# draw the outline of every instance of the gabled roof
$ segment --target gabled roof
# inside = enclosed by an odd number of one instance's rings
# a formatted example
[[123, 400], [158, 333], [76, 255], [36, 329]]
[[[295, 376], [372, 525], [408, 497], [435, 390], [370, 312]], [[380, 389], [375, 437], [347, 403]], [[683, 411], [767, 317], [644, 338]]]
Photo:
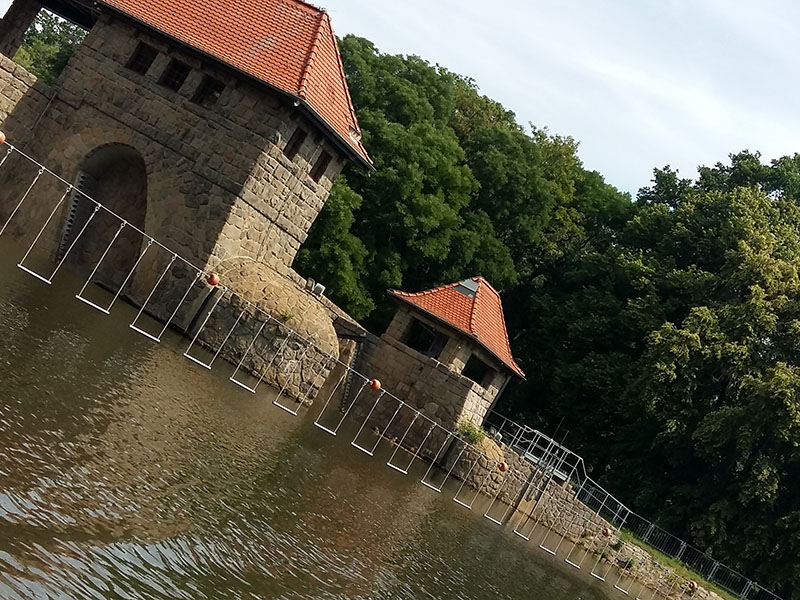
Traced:
[[349, 92], [338, 46], [328, 13], [301, 0], [102, 0], [101, 3], [223, 62], [297, 99], [327, 125], [357, 160], [368, 166], [372, 161], [360, 141], [361, 135]]
[[390, 290], [390, 295], [422, 311], [457, 330], [472, 337], [511, 371], [524, 378], [524, 373], [514, 360], [510, 348], [500, 296], [490, 283], [480, 276], [417, 293], [412, 293], [395, 290]]

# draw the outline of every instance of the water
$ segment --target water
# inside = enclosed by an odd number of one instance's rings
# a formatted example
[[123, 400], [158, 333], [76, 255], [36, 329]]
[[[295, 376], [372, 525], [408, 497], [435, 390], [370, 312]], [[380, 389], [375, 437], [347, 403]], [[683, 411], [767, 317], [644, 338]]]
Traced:
[[136, 311], [120, 302], [108, 317], [73, 299], [82, 282], [65, 273], [49, 287], [13, 266], [23, 251], [0, 239], [0, 547], [0, 599], [199, 599], [312, 598], [604, 600], [606, 588], [481, 516], [483, 511], [468, 511], [453, 502], [450, 485], [440, 495], [419, 484], [422, 464], [406, 477], [385, 466], [388, 447], [372, 459], [352, 448], [345, 436], [333, 438], [312, 425], [316, 410], [296, 418], [271, 405], [268, 389], [254, 396], [227, 381], [232, 367], [222, 362], [209, 372], [180, 356], [187, 342], [172, 334], [157, 345], [127, 328]]

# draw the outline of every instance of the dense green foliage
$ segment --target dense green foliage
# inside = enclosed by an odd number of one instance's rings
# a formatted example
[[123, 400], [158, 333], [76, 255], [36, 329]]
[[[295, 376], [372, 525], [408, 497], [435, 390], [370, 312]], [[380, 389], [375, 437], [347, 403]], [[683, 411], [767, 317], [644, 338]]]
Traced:
[[[764, 584], [800, 599], [800, 377], [794, 360], [800, 351], [800, 155], [763, 164], [759, 155], [745, 152], [730, 157], [732, 162], [702, 169], [697, 181], [682, 180], [671, 169], [655, 170], [653, 182], [632, 200], [580, 165], [574, 140], [517, 124], [514, 114], [479, 93], [473, 82], [416, 58], [382, 55], [365, 39], [346, 37], [340, 45], [365, 144], [376, 162], [373, 174], [352, 168], [338, 181], [296, 262], [298, 270], [327, 284], [334, 299], [355, 316], [379, 330], [393, 313], [385, 288], [422, 289], [481, 273], [502, 290], [513, 350], [529, 378], [508, 388], [498, 410], [549, 431], [558, 423], [570, 431], [568, 444], [582, 452], [599, 479], [639, 511]], [[52, 79], [77, 39], [46, 17], [29, 34], [18, 58], [45, 79]]]
[[499, 409], [540, 428], [568, 428], [570, 444], [582, 452], [598, 477], [634, 508], [731, 565], [788, 594], [800, 587], [800, 384], [793, 357], [800, 351], [800, 241], [800, 157], [787, 157], [765, 166], [758, 155], [746, 152], [731, 157], [731, 164], [703, 168], [697, 182], [683, 180], [669, 168], [655, 171], [653, 181], [633, 202], [580, 165], [573, 140], [517, 125], [514, 115], [478, 92], [472, 82], [415, 58], [382, 55], [368, 41], [348, 36], [341, 47], [366, 146], [376, 161], [372, 176], [352, 169], [337, 185], [297, 261], [299, 269], [328, 283], [337, 302], [378, 330], [393, 312], [384, 290], [389, 287], [417, 290], [481, 273], [502, 289], [513, 349], [529, 378], [508, 389]]
[[353, 169], [347, 173], [347, 185], [338, 182], [296, 263], [301, 271], [329, 283], [333, 297], [353, 314], [379, 329], [392, 313], [385, 294], [387, 288], [419, 289], [477, 274], [485, 275], [498, 288], [509, 290], [524, 280], [527, 288], [545, 266], [560, 259], [568, 247], [585, 243], [585, 227], [603, 227], [608, 212], [624, 213], [630, 199], [605, 184], [598, 174], [584, 171], [577, 158], [575, 141], [535, 129], [525, 130], [516, 123], [514, 115], [495, 102], [479, 95], [473, 83], [416, 58], [381, 55], [369, 41], [351, 36], [342, 41], [341, 50], [365, 142], [375, 161], [375, 171], [370, 174]]
[[682, 181], [670, 170], [656, 172], [655, 185], [641, 192], [632, 217], [619, 230], [615, 244], [574, 257], [538, 293], [531, 321], [540, 328], [532, 344], [519, 347], [536, 371], [537, 403], [520, 386], [514, 399], [518, 413], [536, 412], [546, 423], [563, 417], [574, 441], [598, 468], [597, 475], [646, 515], [658, 518], [663, 526], [689, 538], [721, 560], [769, 584], [799, 587], [800, 479], [800, 383], [793, 360], [800, 348], [800, 242], [800, 211], [788, 187], [798, 172], [789, 158], [759, 170], [760, 182], [742, 171], [742, 164], [761, 165], [756, 157], [747, 153], [733, 157], [734, 166], [705, 169], [697, 183]]
[[32, 26], [26, 33], [23, 45], [14, 57], [15, 61], [46, 83], [53, 83], [66, 65], [76, 46], [82, 41], [86, 34], [84, 30], [42, 9], [37, 16]]

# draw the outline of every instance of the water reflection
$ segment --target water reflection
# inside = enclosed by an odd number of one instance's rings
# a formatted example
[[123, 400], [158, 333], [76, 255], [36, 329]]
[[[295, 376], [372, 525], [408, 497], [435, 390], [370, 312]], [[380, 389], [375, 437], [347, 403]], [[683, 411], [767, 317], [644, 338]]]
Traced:
[[254, 396], [227, 382], [232, 367], [221, 362], [211, 373], [181, 357], [183, 341], [172, 334], [156, 345], [127, 328], [135, 312], [120, 303], [109, 318], [72, 299], [81, 282], [64, 275], [51, 287], [34, 280], [12, 266], [21, 251], [0, 240], [0, 379], [3, 391], [0, 403], [0, 598], [109, 598], [132, 599], [261, 598], [383, 598], [599, 600], [605, 592], [473, 511], [466, 511], [451, 501], [452, 494], [438, 494], [417, 483], [425, 469], [420, 465], [406, 477], [384, 466], [391, 448], [381, 447], [372, 459], [350, 447], [347, 429], [335, 439], [313, 426], [311, 418], [295, 418], [271, 405], [268, 389]]

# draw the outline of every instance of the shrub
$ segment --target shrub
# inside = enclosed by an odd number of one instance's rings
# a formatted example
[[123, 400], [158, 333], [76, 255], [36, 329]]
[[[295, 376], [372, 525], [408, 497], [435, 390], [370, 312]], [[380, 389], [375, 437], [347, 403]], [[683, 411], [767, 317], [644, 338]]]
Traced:
[[473, 444], [478, 444], [487, 436], [486, 432], [480, 427], [469, 421], [461, 421], [458, 426], [458, 431], [464, 438], [464, 439]]

